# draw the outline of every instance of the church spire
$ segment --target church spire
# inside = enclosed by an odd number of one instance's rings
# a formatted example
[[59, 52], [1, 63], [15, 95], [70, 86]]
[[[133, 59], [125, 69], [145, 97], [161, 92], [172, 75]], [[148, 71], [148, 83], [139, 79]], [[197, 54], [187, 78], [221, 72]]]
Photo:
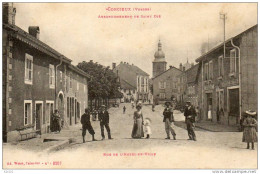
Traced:
[[159, 39], [158, 46], [158, 51], [161, 51], [162, 49], [162, 45]]

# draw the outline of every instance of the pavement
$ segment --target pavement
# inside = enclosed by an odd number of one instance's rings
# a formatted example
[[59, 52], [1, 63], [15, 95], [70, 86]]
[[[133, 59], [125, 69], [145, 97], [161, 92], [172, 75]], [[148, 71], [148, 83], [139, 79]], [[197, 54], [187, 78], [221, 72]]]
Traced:
[[[18, 143], [17, 145], [4, 145], [4, 162], [12, 159], [20, 160], [18, 156], [9, 157], [10, 152], [15, 153], [23, 153], [17, 149], [21, 148], [26, 150], [26, 154], [32, 152], [31, 159], [40, 159], [33, 152], [41, 152], [41, 160], [49, 159], [62, 161], [62, 168], [87, 168], [91, 169], [100, 168], [164, 168], [171, 168], [178, 169], [182, 168], [191, 169], [205, 168], [209, 169], [216, 168], [257, 168], [257, 145], [255, 150], [246, 150], [246, 143], [242, 143], [242, 133], [238, 132], [222, 131], [218, 132], [209, 131], [196, 127], [197, 141], [187, 141], [188, 137], [183, 114], [177, 111], [174, 112], [175, 120], [175, 129], [177, 136], [177, 140], [165, 140], [166, 135], [164, 127], [162, 112], [164, 108], [160, 105], [156, 106], [155, 111], [153, 113], [150, 105], [143, 106], [142, 110], [144, 118], [149, 117], [152, 121], [152, 134], [150, 139], [132, 139], [131, 134], [133, 123], [133, 113], [135, 110], [131, 108], [131, 104], [121, 104], [119, 108], [112, 108], [109, 110], [110, 116], [110, 127], [113, 140], [101, 140], [100, 126], [98, 121], [92, 121], [92, 125], [96, 133], [95, 137], [98, 141], [92, 141], [89, 132], [86, 136], [86, 143], [82, 143], [81, 130], [81, 125], [77, 125], [68, 130], [62, 130], [60, 134], [49, 134], [44, 138], [54, 136], [64, 137], [72, 141], [61, 149], [58, 148], [50, 153], [46, 155], [45, 150], [61, 141], [50, 141], [45, 143], [55, 143], [53, 144], [46, 144], [42, 142], [42, 138], [37, 138]], [[126, 105], [126, 113], [123, 115], [123, 106]]]

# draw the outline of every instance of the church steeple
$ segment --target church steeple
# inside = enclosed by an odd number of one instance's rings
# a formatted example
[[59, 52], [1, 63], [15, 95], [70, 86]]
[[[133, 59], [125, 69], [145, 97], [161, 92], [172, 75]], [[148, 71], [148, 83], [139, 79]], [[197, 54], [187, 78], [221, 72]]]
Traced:
[[155, 52], [154, 57], [155, 58], [153, 62], [153, 77], [154, 77], [164, 72], [165, 70], [166, 72], [166, 65], [167, 63], [165, 59], [165, 55], [163, 51], [162, 50], [162, 44], [159, 38], [158, 46], [158, 50]]
[[158, 46], [158, 51], [156, 51], [154, 55], [155, 59], [164, 59], [159, 61], [166, 61], [164, 60], [165, 56], [164, 52], [162, 50], [162, 45], [159, 39]]

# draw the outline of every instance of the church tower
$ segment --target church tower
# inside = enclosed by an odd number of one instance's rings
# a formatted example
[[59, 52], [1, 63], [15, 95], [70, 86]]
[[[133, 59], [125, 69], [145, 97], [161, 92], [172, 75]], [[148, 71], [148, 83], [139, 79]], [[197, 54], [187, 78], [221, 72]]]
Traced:
[[162, 50], [162, 45], [159, 39], [158, 47], [158, 51], [155, 52], [154, 57], [155, 58], [153, 62], [153, 78], [162, 73], [165, 71], [166, 71], [166, 65], [167, 63], [165, 59], [165, 55], [163, 51]]

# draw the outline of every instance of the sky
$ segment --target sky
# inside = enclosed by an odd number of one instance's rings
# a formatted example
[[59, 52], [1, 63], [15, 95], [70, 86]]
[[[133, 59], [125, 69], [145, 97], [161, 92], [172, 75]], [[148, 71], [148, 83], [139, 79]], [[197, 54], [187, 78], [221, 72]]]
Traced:
[[[160, 38], [167, 63], [168, 68], [170, 64], [178, 68], [180, 63], [184, 63], [188, 60], [193, 63], [201, 54], [201, 45], [206, 42], [213, 43], [218, 43], [223, 41], [223, 20], [220, 19], [220, 13], [227, 13], [226, 28], [226, 39], [232, 37], [257, 24], [257, 3], [14, 3], [16, 10], [16, 25], [28, 32], [28, 26], [40, 26], [40, 40], [42, 41], [72, 60], [75, 66], [80, 62], [92, 60], [106, 66], [112, 66], [112, 63], [119, 64], [121, 61], [136, 65], [152, 76], [152, 63], [155, 51], [157, 51], [158, 41]], [[111, 19], [98, 18], [100, 16], [125, 15], [139, 16], [139, 18], [125, 19]], [[109, 7], [114, 8], [131, 8], [132, 11], [110, 11], [105, 9]], [[151, 9], [148, 11], [133, 11], [136, 8], [146, 8]], [[152, 15], [153, 18], [141, 18], [141, 15], [146, 16]], [[154, 15], [160, 15], [162, 18], [154, 18]]]

